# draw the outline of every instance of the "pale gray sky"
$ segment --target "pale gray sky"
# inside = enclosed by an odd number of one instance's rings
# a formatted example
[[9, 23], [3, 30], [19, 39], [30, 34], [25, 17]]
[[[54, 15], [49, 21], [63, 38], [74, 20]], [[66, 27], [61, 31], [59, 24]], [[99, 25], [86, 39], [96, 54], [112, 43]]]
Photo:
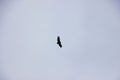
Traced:
[[[0, 11], [1, 12], [0, 27], [0, 56], [0, 70], [3, 80], [119, 80], [120, 78], [120, 38], [120, 7], [116, 6], [120, 2], [117, 0], [20, 0], [16, 1], [12, 0], [8, 2], [7, 0], [5, 2], [2, 0]], [[57, 36], [61, 36], [61, 41], [63, 45], [63, 48], [59, 48], [59, 47], [56, 43]]]

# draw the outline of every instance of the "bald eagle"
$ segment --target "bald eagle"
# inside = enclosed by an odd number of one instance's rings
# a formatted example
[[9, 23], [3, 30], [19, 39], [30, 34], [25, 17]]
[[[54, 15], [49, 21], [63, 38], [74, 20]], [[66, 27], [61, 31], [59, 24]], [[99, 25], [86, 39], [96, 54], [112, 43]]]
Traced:
[[61, 43], [59, 35], [57, 38], [57, 44], [58, 44], [60, 48], [62, 48], [62, 44]]

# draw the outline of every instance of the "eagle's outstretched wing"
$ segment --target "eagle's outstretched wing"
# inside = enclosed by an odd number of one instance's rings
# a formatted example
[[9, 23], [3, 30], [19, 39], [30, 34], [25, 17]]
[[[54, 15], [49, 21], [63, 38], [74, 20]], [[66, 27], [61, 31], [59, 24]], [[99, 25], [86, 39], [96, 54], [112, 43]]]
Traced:
[[59, 35], [57, 38], [57, 43], [60, 47], [61, 49], [62, 46]]

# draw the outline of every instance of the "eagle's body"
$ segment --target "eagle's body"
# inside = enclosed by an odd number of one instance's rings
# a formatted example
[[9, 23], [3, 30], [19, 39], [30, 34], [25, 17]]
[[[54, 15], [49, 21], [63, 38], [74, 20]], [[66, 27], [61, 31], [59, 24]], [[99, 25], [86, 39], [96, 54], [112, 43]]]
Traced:
[[61, 43], [59, 35], [57, 38], [57, 43], [60, 47], [61, 48], [62, 48], [62, 44]]

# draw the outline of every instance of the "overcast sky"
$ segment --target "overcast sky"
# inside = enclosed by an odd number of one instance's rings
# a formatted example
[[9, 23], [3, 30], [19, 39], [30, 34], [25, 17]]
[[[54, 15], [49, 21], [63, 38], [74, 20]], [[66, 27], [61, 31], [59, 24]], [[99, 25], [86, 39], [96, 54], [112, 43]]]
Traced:
[[[12, 0], [8, 2], [7, 0], [0, 0], [0, 74], [1, 80], [59, 80], [120, 80], [120, 13], [119, 0], [20, 0], [16, 1]], [[57, 40], [57, 36], [60, 36], [63, 47], [61, 48], [56, 44]]]

